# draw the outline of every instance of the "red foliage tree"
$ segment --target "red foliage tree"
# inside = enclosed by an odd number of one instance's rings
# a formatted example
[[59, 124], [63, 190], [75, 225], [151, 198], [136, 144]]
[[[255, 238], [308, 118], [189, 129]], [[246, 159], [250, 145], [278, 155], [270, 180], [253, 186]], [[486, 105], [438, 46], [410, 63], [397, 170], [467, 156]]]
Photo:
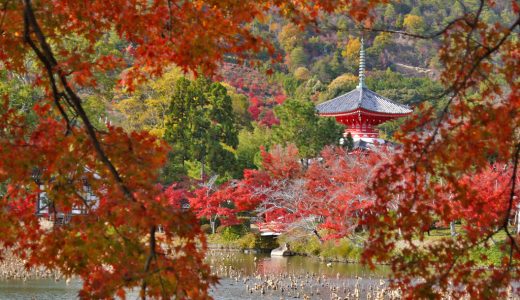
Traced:
[[[83, 279], [82, 298], [112, 298], [116, 294], [123, 298], [126, 288], [140, 287], [140, 297], [208, 298], [208, 286], [216, 281], [203, 261], [205, 241], [193, 215], [180, 211], [171, 205], [161, 189], [156, 186], [158, 171], [166, 159], [167, 147], [146, 133], [124, 133], [121, 128], [110, 127], [104, 132], [96, 130], [87, 116], [78, 89], [96, 86], [95, 74], [116, 71], [126, 63], [112, 55], [96, 56], [94, 46], [111, 29], [131, 43], [132, 67], [121, 76], [127, 88], [131, 88], [136, 79], [160, 74], [164, 67], [174, 64], [187, 71], [211, 73], [227, 53], [245, 59], [252, 52], [265, 49], [272, 54], [273, 48], [269, 42], [255, 35], [247, 23], [262, 19], [274, 9], [284, 16], [306, 23], [316, 19], [319, 10], [332, 11], [338, 7], [337, 1], [190, 1], [130, 1], [126, 0], [98, 1], [12, 1], [0, 1], [0, 64], [10, 72], [33, 75], [35, 85], [43, 86], [47, 96], [34, 109], [40, 117], [34, 127], [28, 126], [18, 112], [10, 109], [7, 101], [0, 115], [0, 180], [9, 183], [8, 193], [0, 201], [1, 247], [11, 247], [26, 259], [28, 266], [42, 265], [61, 270], [66, 276], [77, 275]], [[54, 226], [52, 230], [43, 228], [34, 213], [33, 203], [39, 188], [30, 177], [36, 167], [40, 172], [39, 181], [46, 183], [46, 191], [52, 206], [66, 212], [75, 205], [86, 205], [87, 215], [75, 219], [67, 226]], [[90, 184], [92, 191], [100, 200], [98, 206], [89, 206], [78, 191], [83, 191], [84, 179]], [[358, 1], [348, 10], [359, 20], [367, 16], [370, 5]], [[80, 37], [85, 48], [79, 51], [68, 43]], [[165, 229], [161, 236], [155, 235], [158, 224]], [[25, 63], [35, 57], [36, 64]]]
[[328, 238], [335, 238], [350, 235], [358, 228], [360, 219], [373, 204], [374, 198], [369, 192], [370, 185], [379, 167], [389, 161], [392, 151], [384, 147], [374, 148], [369, 151], [347, 153], [345, 149], [334, 147], [328, 147], [322, 151], [321, 156], [322, 160], [318, 163], [311, 164], [306, 172], [308, 198], [313, 199], [318, 213], [325, 218], [321, 227], [331, 230]]
[[249, 201], [247, 206], [256, 205], [256, 211], [265, 222], [265, 226], [276, 224], [278, 230], [302, 229], [317, 235], [321, 239], [318, 233], [318, 228], [325, 228], [329, 230], [329, 234], [325, 238], [330, 238], [351, 235], [358, 226], [360, 218], [373, 203], [373, 198], [367, 192], [370, 183], [378, 167], [389, 160], [389, 152], [382, 148], [367, 152], [348, 153], [343, 149], [335, 147], [329, 147], [323, 150], [319, 159], [314, 160], [307, 168], [299, 162], [297, 149], [293, 145], [289, 145], [286, 149], [276, 145], [270, 152], [262, 151], [262, 170], [246, 170], [243, 180], [237, 184], [236, 193], [238, 206], [242, 200]]
[[264, 112], [263, 116], [259, 122], [261, 124], [270, 127], [274, 125], [278, 125], [280, 123], [278, 119], [276, 117], [272, 109], [268, 109], [264, 108]]
[[[519, 42], [516, 37], [520, 22], [520, 7], [516, 1], [507, 2], [515, 16], [510, 24], [498, 23], [486, 24], [483, 12], [495, 5], [494, 1], [482, 0], [475, 9], [466, 11], [439, 31], [429, 36], [410, 35], [419, 38], [439, 37], [439, 57], [444, 67], [439, 77], [445, 86], [447, 99], [440, 111], [428, 106], [420, 107], [418, 113], [406, 121], [402, 128], [403, 133], [395, 137], [404, 145], [389, 165], [381, 168], [372, 187], [376, 200], [364, 224], [370, 227], [370, 234], [363, 257], [367, 263], [382, 262], [390, 263], [392, 268], [392, 286], [400, 290], [404, 299], [439, 299], [443, 297], [482, 299], [505, 298], [512, 282], [520, 280], [520, 237], [510, 226], [519, 192], [518, 186], [520, 151], [519, 128], [520, 121], [519, 56]], [[448, 223], [459, 218], [464, 228], [459, 234], [438, 239], [431, 243], [423, 243], [429, 227], [434, 222]], [[509, 170], [503, 186], [496, 190], [486, 181], [490, 160], [507, 165]], [[482, 268], [475, 256], [477, 251], [489, 251], [492, 247], [502, 258], [489, 269]], [[501, 235], [500, 246], [496, 247], [490, 241]], [[513, 293], [520, 292], [517, 285]]]
[[248, 111], [253, 119], [256, 120], [257, 120], [261, 112], [258, 106], [251, 105], [250, 107], [249, 105]]
[[[510, 187], [512, 175], [512, 167], [502, 164], [496, 164], [488, 166], [479, 172], [471, 174], [467, 174], [461, 178], [458, 184], [448, 196], [450, 201], [453, 220], [463, 220], [462, 228], [467, 234], [475, 233], [484, 228], [495, 228], [500, 226], [501, 216], [509, 213], [511, 218], [513, 214], [517, 210], [519, 202], [517, 198], [513, 199], [512, 208], [509, 208]], [[466, 198], [472, 201], [458, 201], [454, 196]], [[520, 178], [517, 178], [516, 186], [520, 185]], [[472, 238], [478, 239], [479, 235]], [[441, 215], [438, 211], [435, 215]]]
[[199, 219], [206, 218], [210, 222], [212, 233], [215, 233], [217, 220], [220, 221], [220, 224], [226, 226], [238, 224], [240, 223], [236, 216], [238, 211], [234, 206], [232, 195], [229, 191], [227, 183], [217, 188], [212, 185], [206, 185], [196, 190], [193, 195], [189, 200], [190, 207]]

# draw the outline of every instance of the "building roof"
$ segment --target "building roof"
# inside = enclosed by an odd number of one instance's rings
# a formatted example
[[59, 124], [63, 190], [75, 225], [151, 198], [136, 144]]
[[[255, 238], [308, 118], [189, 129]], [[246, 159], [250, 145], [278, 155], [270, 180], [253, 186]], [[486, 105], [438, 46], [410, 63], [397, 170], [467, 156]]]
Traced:
[[412, 111], [408, 106], [396, 103], [389, 99], [377, 94], [365, 87], [358, 86], [357, 88], [347, 93], [330, 100], [317, 105], [317, 109], [320, 114], [336, 114], [354, 111], [361, 109], [377, 113], [392, 114], [397, 114], [399, 115], [412, 113]]
[[359, 74], [359, 83], [357, 88], [347, 93], [318, 105], [317, 110], [320, 114], [331, 115], [355, 111], [359, 109], [363, 109], [368, 111], [385, 114], [404, 115], [409, 114], [413, 111], [408, 106], [396, 103], [389, 99], [377, 94], [366, 87], [364, 82], [365, 60], [364, 41], [361, 37]]

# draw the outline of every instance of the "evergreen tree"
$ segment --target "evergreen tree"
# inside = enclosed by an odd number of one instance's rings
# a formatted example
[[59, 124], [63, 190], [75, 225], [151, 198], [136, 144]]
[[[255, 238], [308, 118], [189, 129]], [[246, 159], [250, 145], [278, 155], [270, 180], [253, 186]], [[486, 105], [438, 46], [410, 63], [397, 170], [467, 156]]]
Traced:
[[199, 162], [201, 170], [201, 177], [205, 178], [207, 169], [210, 173], [224, 176], [232, 174], [235, 161], [234, 149], [238, 146], [237, 126], [232, 106], [232, 101], [224, 86], [218, 83], [211, 83], [208, 79], [200, 78], [195, 81], [182, 78], [176, 83], [167, 117], [165, 138], [172, 145], [171, 162], [168, 170], [182, 174], [187, 174], [186, 161]]
[[349, 151], [353, 150], [354, 146], [354, 141], [351, 133], [349, 131], [346, 138], [345, 148], [346, 146]]
[[294, 70], [298, 68], [306, 65], [308, 60], [308, 56], [303, 47], [296, 47], [291, 51], [290, 56], [290, 68]]
[[327, 118], [319, 117], [315, 110], [314, 103], [306, 101], [288, 100], [283, 105], [276, 107], [275, 111], [277, 116], [280, 121], [279, 125], [273, 127], [273, 138], [274, 142], [282, 145], [293, 144], [298, 148], [301, 158], [308, 158], [316, 156], [324, 146], [331, 144], [336, 144], [344, 129], [344, 127], [336, 122], [333, 118]]

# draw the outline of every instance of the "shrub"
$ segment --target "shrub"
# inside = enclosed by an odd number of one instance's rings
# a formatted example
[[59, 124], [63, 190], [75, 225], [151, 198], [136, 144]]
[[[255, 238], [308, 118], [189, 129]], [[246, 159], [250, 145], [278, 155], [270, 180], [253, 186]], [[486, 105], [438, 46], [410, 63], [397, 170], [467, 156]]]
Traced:
[[218, 226], [215, 231], [218, 235], [219, 234], [223, 233], [223, 231], [228, 227], [222, 226]]
[[321, 251], [321, 243], [316, 236], [310, 236], [306, 238], [292, 239], [288, 236], [280, 236], [278, 239], [278, 243], [281, 245], [288, 243], [292, 251], [299, 253], [307, 254], [312, 255], [319, 255]]
[[240, 248], [245, 249], [252, 249], [257, 248], [257, 240], [258, 236], [253, 233], [248, 233], [239, 239], [238, 244]]
[[212, 230], [210, 224], [203, 224], [201, 225], [201, 229], [204, 233], [208, 234], [211, 234], [212, 232]]
[[240, 237], [240, 232], [234, 227], [236, 226], [228, 226], [230, 227], [225, 227], [222, 231], [221, 235], [223, 240], [226, 241], [234, 241], [239, 239]]
[[299, 67], [295, 70], [294, 75], [294, 77], [299, 80], [304, 81], [309, 80], [311, 75], [309, 70], [305, 67]]
[[341, 240], [328, 241], [322, 245], [321, 257], [325, 258], [338, 259], [359, 260], [361, 252], [360, 248], [354, 245], [346, 239], [339, 239]]

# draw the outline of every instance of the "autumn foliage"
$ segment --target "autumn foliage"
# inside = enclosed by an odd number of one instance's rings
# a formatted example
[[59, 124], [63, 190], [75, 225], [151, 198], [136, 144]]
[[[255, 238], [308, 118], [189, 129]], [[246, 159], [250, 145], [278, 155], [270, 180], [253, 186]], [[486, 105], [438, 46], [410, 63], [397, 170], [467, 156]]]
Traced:
[[[9, 107], [9, 95], [2, 95], [5, 103], [0, 120], [0, 174], [2, 182], [8, 182], [8, 191], [0, 203], [1, 244], [12, 248], [27, 260], [27, 266], [41, 265], [61, 270], [66, 276], [77, 275], [85, 282], [79, 296], [86, 298], [111, 298], [116, 294], [124, 298], [125, 288], [140, 287], [140, 297], [208, 298], [207, 288], [216, 281], [202, 261], [205, 242], [193, 215], [169, 204], [170, 200], [156, 184], [159, 168], [165, 163], [167, 147], [147, 133], [125, 133], [119, 128], [108, 126], [105, 132], [95, 129], [85, 112], [79, 90], [97, 85], [96, 74], [118, 70], [131, 65], [121, 76], [121, 84], [131, 89], [136, 80], [160, 74], [165, 66], [175, 64], [187, 71], [212, 73], [225, 54], [232, 54], [242, 59], [262, 49], [272, 54], [273, 48], [269, 42], [254, 35], [247, 24], [255, 19], [261, 20], [273, 7], [283, 16], [297, 19], [304, 23], [312, 21], [321, 9], [329, 11], [338, 7], [336, 1], [311, 2], [251, 1], [30, 1], [0, 1], [0, 65], [13, 73], [31, 74], [32, 83], [45, 89], [47, 97], [34, 107], [39, 117], [35, 127], [28, 126], [21, 115]], [[97, 206], [88, 207], [86, 215], [76, 217], [64, 226], [53, 225], [51, 229], [43, 229], [35, 213], [36, 198], [40, 188], [31, 177], [36, 169], [53, 208], [51, 213], [68, 212], [73, 206], [85, 204], [80, 193], [87, 181], [94, 195], [100, 199]], [[95, 55], [94, 46], [111, 29], [131, 44], [126, 50], [128, 61], [114, 55]], [[359, 19], [367, 15], [369, 6], [360, 3], [351, 9]], [[77, 46], [68, 47], [72, 38], [78, 41]], [[164, 230], [164, 234], [155, 234], [159, 224]], [[33, 65], [26, 63], [33, 58], [37, 59]], [[51, 215], [51, 221], [59, 218]]]
[[[11, 72], [25, 76], [30, 84], [44, 90], [45, 97], [33, 107], [38, 121], [30, 126], [21, 112], [9, 107], [9, 95], [1, 95], [3, 104], [0, 115], [0, 179], [7, 189], [0, 203], [0, 243], [22, 256], [29, 267], [38, 265], [58, 269], [67, 276], [78, 275], [83, 281], [82, 298], [101, 298], [124, 297], [127, 288], [140, 288], [140, 297], [208, 299], [208, 287], [216, 282], [203, 258], [206, 243], [195, 216], [179, 207], [177, 201], [183, 192], [172, 190], [165, 192], [157, 185], [159, 170], [165, 162], [169, 147], [146, 132], [126, 133], [119, 127], [95, 128], [84, 110], [83, 93], [98, 85], [96, 74], [120, 72], [120, 85], [131, 91], [136, 82], [161, 74], [163, 69], [174, 64], [186, 71], [211, 75], [227, 55], [242, 61], [261, 51], [276, 57], [272, 43], [255, 35], [251, 21], [263, 22], [273, 12], [302, 26], [316, 22], [322, 14], [341, 9], [364, 27], [371, 26], [373, 6], [387, 1], [224, 0], [168, 1], [129, 0], [56, 1], [0, 0], [0, 66]], [[265, 169], [246, 172], [244, 182], [232, 189], [237, 196], [236, 209], [253, 208], [263, 203], [273, 218], [289, 223], [319, 215], [326, 219], [320, 224], [340, 236], [355, 230], [359, 217], [370, 230], [363, 258], [370, 265], [379, 262], [391, 263], [393, 285], [408, 299], [469, 295], [472, 299], [503, 298], [510, 284], [520, 279], [520, 239], [509, 227], [518, 200], [519, 128], [520, 114], [518, 30], [520, 17], [511, 24], [488, 24], [482, 20], [485, 6], [494, 6], [495, 1], [481, 0], [479, 9], [453, 20], [437, 33], [421, 36], [422, 30], [410, 34], [413, 38], [439, 38], [439, 59], [443, 68], [440, 77], [449, 99], [439, 113], [434, 108], [425, 106], [405, 123], [396, 139], [404, 146], [383, 168], [372, 168], [387, 159], [381, 154], [347, 156], [338, 149], [322, 153], [324, 161], [305, 166], [294, 159], [295, 149], [264, 155]], [[87, 214], [73, 217], [68, 223], [46, 227], [34, 213], [40, 185], [44, 187], [53, 208], [45, 218], [55, 221], [76, 206], [86, 206]], [[490, 248], [497, 233], [506, 236], [500, 247], [502, 255], [501, 262], [489, 269], [480, 268], [471, 251], [479, 247]], [[94, 46], [111, 30], [130, 44], [122, 57], [110, 54], [97, 56]], [[217, 213], [226, 197], [200, 189], [193, 203], [200, 215]], [[455, 221], [463, 228], [457, 236], [443, 238], [432, 244], [421, 244], [432, 223], [448, 224]], [[277, 122], [260, 100], [249, 111], [269, 125]], [[84, 201], [85, 181], [100, 201], [94, 207]], [[330, 188], [331, 203], [316, 202], [325, 194], [321, 186]], [[511, 0], [511, 10], [520, 15], [518, 2]], [[204, 195], [210, 195], [209, 206], [199, 206]], [[269, 104], [284, 102], [280, 97]], [[165, 233], [156, 233], [160, 226]]]
[[294, 145], [289, 145], [285, 148], [276, 146], [268, 152], [262, 151], [262, 170], [245, 170], [244, 179], [234, 184], [233, 197], [236, 206], [255, 210], [261, 221], [260, 226], [273, 227], [275, 224], [278, 230], [289, 231], [296, 229], [306, 231], [311, 234], [318, 234], [318, 229], [326, 229], [328, 233], [323, 238], [333, 238], [351, 235], [358, 228], [361, 217], [372, 206], [373, 198], [366, 191], [378, 166], [388, 161], [390, 156], [388, 150], [382, 148], [366, 152], [358, 152], [348, 153], [345, 148], [329, 147], [323, 150], [319, 158], [314, 160], [307, 165], [298, 159], [298, 151]]
[[[487, 24], [482, 19], [482, 10], [494, 1], [481, 1], [479, 10], [464, 15], [450, 23], [438, 34], [441, 38], [440, 59], [445, 66], [440, 78], [447, 88], [448, 101], [439, 115], [431, 107], [423, 106], [418, 114], [408, 120], [402, 128], [405, 133], [397, 137], [404, 147], [390, 163], [379, 171], [371, 188], [377, 197], [372, 212], [365, 222], [371, 227], [365, 255], [366, 262], [384, 261], [391, 263], [393, 284], [403, 291], [403, 297], [409, 299], [423, 298], [460, 297], [467, 294], [473, 299], [504, 298], [511, 282], [519, 280], [520, 253], [519, 236], [510, 225], [517, 210], [520, 149], [519, 133], [520, 111], [518, 39], [513, 37], [518, 30], [520, 18], [510, 24]], [[463, 230], [454, 237], [446, 237], [428, 245], [422, 243], [432, 222], [449, 223], [455, 220], [459, 220]], [[500, 262], [487, 269], [482, 268], [473, 253], [478, 249], [489, 249], [495, 246], [493, 240], [500, 234], [506, 236], [498, 247], [501, 253]], [[516, 2], [511, 0], [511, 8], [518, 14], [520, 10]], [[490, 161], [497, 164], [490, 167]]]
[[270, 126], [275, 125], [279, 123], [274, 114], [273, 107], [281, 104], [285, 101], [287, 97], [284, 93], [282, 88], [277, 82], [269, 82], [268, 75], [253, 68], [230, 63], [224, 63], [219, 70], [219, 77], [222, 77], [222, 80], [234, 87], [238, 93], [245, 95], [249, 98], [249, 106], [248, 111], [253, 119], [263, 125]]
[[[148, 295], [155, 296], [177, 295], [181, 297], [205, 297], [207, 287], [216, 280], [209, 273], [209, 268], [202, 263], [205, 240], [197, 225], [195, 217], [169, 205], [168, 199], [153, 178], [157, 178], [158, 170], [166, 159], [166, 145], [145, 133], [134, 133], [128, 136], [121, 129], [109, 127], [107, 133], [100, 136], [100, 142], [112, 145], [106, 151], [117, 169], [125, 169], [122, 178], [126, 186], [132, 190], [132, 198], [128, 198], [117, 184], [113, 183], [110, 173], [99, 161], [89, 139], [80, 128], [72, 128], [68, 135], [63, 134], [67, 129], [65, 124], [47, 116], [52, 115], [49, 105], [35, 107], [40, 116], [38, 127], [30, 130], [16, 111], [10, 110], [3, 114], [1, 120], [1, 128], [17, 128], [13, 131], [2, 130], [1, 155], [6, 159], [2, 166], [2, 180], [9, 180], [10, 184], [4, 201], [0, 202], [2, 223], [2, 243], [4, 247], [11, 247], [27, 262], [27, 266], [42, 265], [52, 269], [59, 269], [66, 276], [79, 275], [85, 283], [79, 296], [87, 298], [103, 298], [125, 294], [124, 288], [141, 286], [142, 280], [146, 279]], [[57, 220], [59, 213], [68, 212], [75, 206], [86, 206], [87, 214], [73, 217], [69, 223], [61, 226], [46, 227], [35, 213], [36, 196], [40, 191], [32, 175], [36, 167], [39, 172], [37, 180], [43, 184], [54, 209], [50, 209], [47, 218]], [[156, 243], [182, 246], [162, 247], [149, 253], [149, 238], [160, 223], [165, 232], [155, 238]], [[86, 181], [99, 198], [99, 202], [87, 204], [83, 190]], [[191, 277], [191, 281], [178, 280], [179, 272]], [[155, 270], [154, 274], [148, 274], [148, 270]]]

